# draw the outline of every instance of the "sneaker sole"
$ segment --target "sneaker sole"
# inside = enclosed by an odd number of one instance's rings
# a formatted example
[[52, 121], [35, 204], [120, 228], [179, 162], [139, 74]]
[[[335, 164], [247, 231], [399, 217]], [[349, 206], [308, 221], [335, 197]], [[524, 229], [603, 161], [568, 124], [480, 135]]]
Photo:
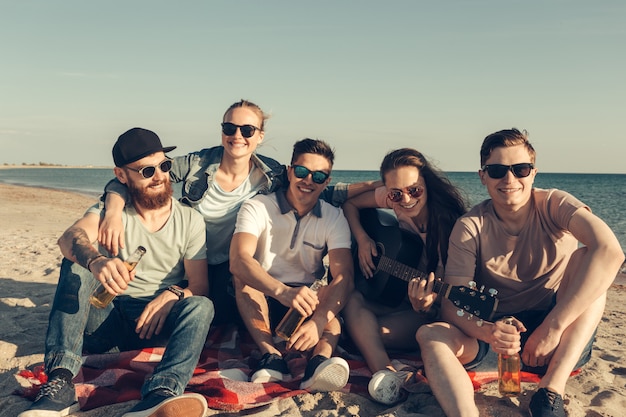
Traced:
[[346, 361], [341, 358], [333, 357], [320, 365], [309, 380], [302, 383], [300, 388], [316, 392], [327, 392], [340, 390], [347, 384], [349, 377], [349, 367]]
[[77, 402], [64, 409], [59, 411], [43, 410], [27, 410], [19, 414], [18, 417], [62, 417], [67, 416], [71, 414], [80, 410], [80, 406], [78, 402]]
[[280, 382], [284, 381], [285, 377], [281, 372], [273, 370], [267, 369], [260, 369], [253, 374], [250, 379], [250, 382], [257, 383]]
[[208, 409], [206, 400], [203, 395], [193, 393], [169, 398], [152, 408], [145, 410], [125, 414], [121, 417], [183, 417], [203, 417]]
[[[407, 395], [402, 391], [403, 379], [396, 377], [392, 371], [379, 371], [373, 375], [368, 385], [368, 391], [373, 400], [383, 404], [390, 405], [398, 403]], [[400, 371], [397, 373], [408, 373], [405, 371]]]

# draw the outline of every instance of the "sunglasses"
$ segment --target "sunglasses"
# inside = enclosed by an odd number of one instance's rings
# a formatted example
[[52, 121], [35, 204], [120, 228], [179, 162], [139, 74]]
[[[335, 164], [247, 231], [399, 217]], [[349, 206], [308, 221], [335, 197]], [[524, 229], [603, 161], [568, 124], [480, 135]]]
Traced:
[[422, 196], [425, 190], [422, 186], [410, 186], [412, 187], [407, 187], [403, 190], [397, 189], [393, 189], [388, 192], [387, 197], [391, 202], [397, 203], [401, 201], [405, 193], [409, 195], [410, 197], [414, 198], [418, 198]]
[[156, 172], [157, 166], [161, 172], [166, 173], [170, 171], [172, 167], [172, 159], [166, 159], [157, 165], [151, 165], [145, 166], [139, 169], [132, 168], [127, 166], [126, 168], [139, 173], [143, 178], [148, 179], [154, 176]]
[[250, 138], [255, 134], [256, 130], [261, 130], [253, 125], [245, 124], [247, 125], [238, 125], [229, 122], [225, 122], [221, 124], [223, 133], [228, 136], [233, 136], [239, 127], [241, 134], [244, 138]]
[[310, 174], [312, 175], [312, 179], [314, 183], [318, 184], [322, 184], [329, 178], [330, 174], [322, 171], [312, 171], [305, 167], [300, 165], [293, 165], [292, 167], [294, 171], [295, 176], [300, 179], [305, 178]]
[[483, 172], [487, 172], [488, 176], [493, 179], [500, 179], [504, 177], [510, 170], [516, 178], [521, 178], [528, 177], [532, 171], [535, 166], [531, 163], [520, 163], [518, 164], [509, 165], [495, 164], [485, 165], [481, 168]]

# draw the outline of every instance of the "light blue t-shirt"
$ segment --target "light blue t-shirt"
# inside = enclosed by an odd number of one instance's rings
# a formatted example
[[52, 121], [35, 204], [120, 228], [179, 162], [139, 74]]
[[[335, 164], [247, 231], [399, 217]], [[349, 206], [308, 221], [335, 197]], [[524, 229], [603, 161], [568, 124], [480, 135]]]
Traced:
[[[164, 226], [156, 232], [151, 232], [145, 227], [133, 206], [127, 206], [122, 213], [122, 218], [125, 234], [125, 248], [121, 248], [118, 257], [125, 261], [135, 250], [139, 246], [146, 248], [146, 252], [135, 269], [135, 277], [130, 283], [124, 294], [135, 297], [151, 297], [168, 287], [178, 283], [185, 278], [184, 259], [195, 260], [206, 258], [205, 229], [203, 218], [196, 210], [182, 205], [172, 197], [172, 210], [170, 216]], [[95, 205], [87, 211], [101, 215], [100, 205]], [[100, 252], [106, 254], [106, 250], [101, 247]]]

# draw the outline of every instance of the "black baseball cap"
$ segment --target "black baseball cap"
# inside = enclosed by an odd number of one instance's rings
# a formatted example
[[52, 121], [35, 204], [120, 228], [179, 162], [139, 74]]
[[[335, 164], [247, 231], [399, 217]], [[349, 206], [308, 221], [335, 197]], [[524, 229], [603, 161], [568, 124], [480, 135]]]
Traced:
[[129, 130], [124, 133], [119, 137], [114, 146], [112, 151], [114, 162], [117, 167], [121, 167], [128, 164], [136, 161], [142, 158], [160, 151], [166, 153], [174, 150], [176, 146], [163, 147], [159, 137], [152, 131], [145, 129], [136, 127]]

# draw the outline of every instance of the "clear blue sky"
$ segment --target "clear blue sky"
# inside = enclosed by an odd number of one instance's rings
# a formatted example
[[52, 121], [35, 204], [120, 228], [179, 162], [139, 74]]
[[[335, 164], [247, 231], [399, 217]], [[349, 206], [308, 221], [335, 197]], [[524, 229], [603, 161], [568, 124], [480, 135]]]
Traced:
[[626, 1], [561, 0], [407, 1], [134, 1], [0, 0], [0, 141], [2, 149], [0, 163], [40, 163], [112, 165], [110, 150], [118, 135], [136, 125], [156, 131], [166, 145], [178, 145], [172, 156], [219, 144], [223, 110], [242, 97], [255, 102], [272, 115], [261, 152], [287, 164], [294, 141], [306, 137], [325, 139], [336, 148], [336, 169], [376, 170], [385, 152], [405, 145], [419, 149], [446, 171], [476, 171], [481, 140], [493, 131], [513, 127], [527, 129], [537, 150], [539, 171], [626, 173]]

